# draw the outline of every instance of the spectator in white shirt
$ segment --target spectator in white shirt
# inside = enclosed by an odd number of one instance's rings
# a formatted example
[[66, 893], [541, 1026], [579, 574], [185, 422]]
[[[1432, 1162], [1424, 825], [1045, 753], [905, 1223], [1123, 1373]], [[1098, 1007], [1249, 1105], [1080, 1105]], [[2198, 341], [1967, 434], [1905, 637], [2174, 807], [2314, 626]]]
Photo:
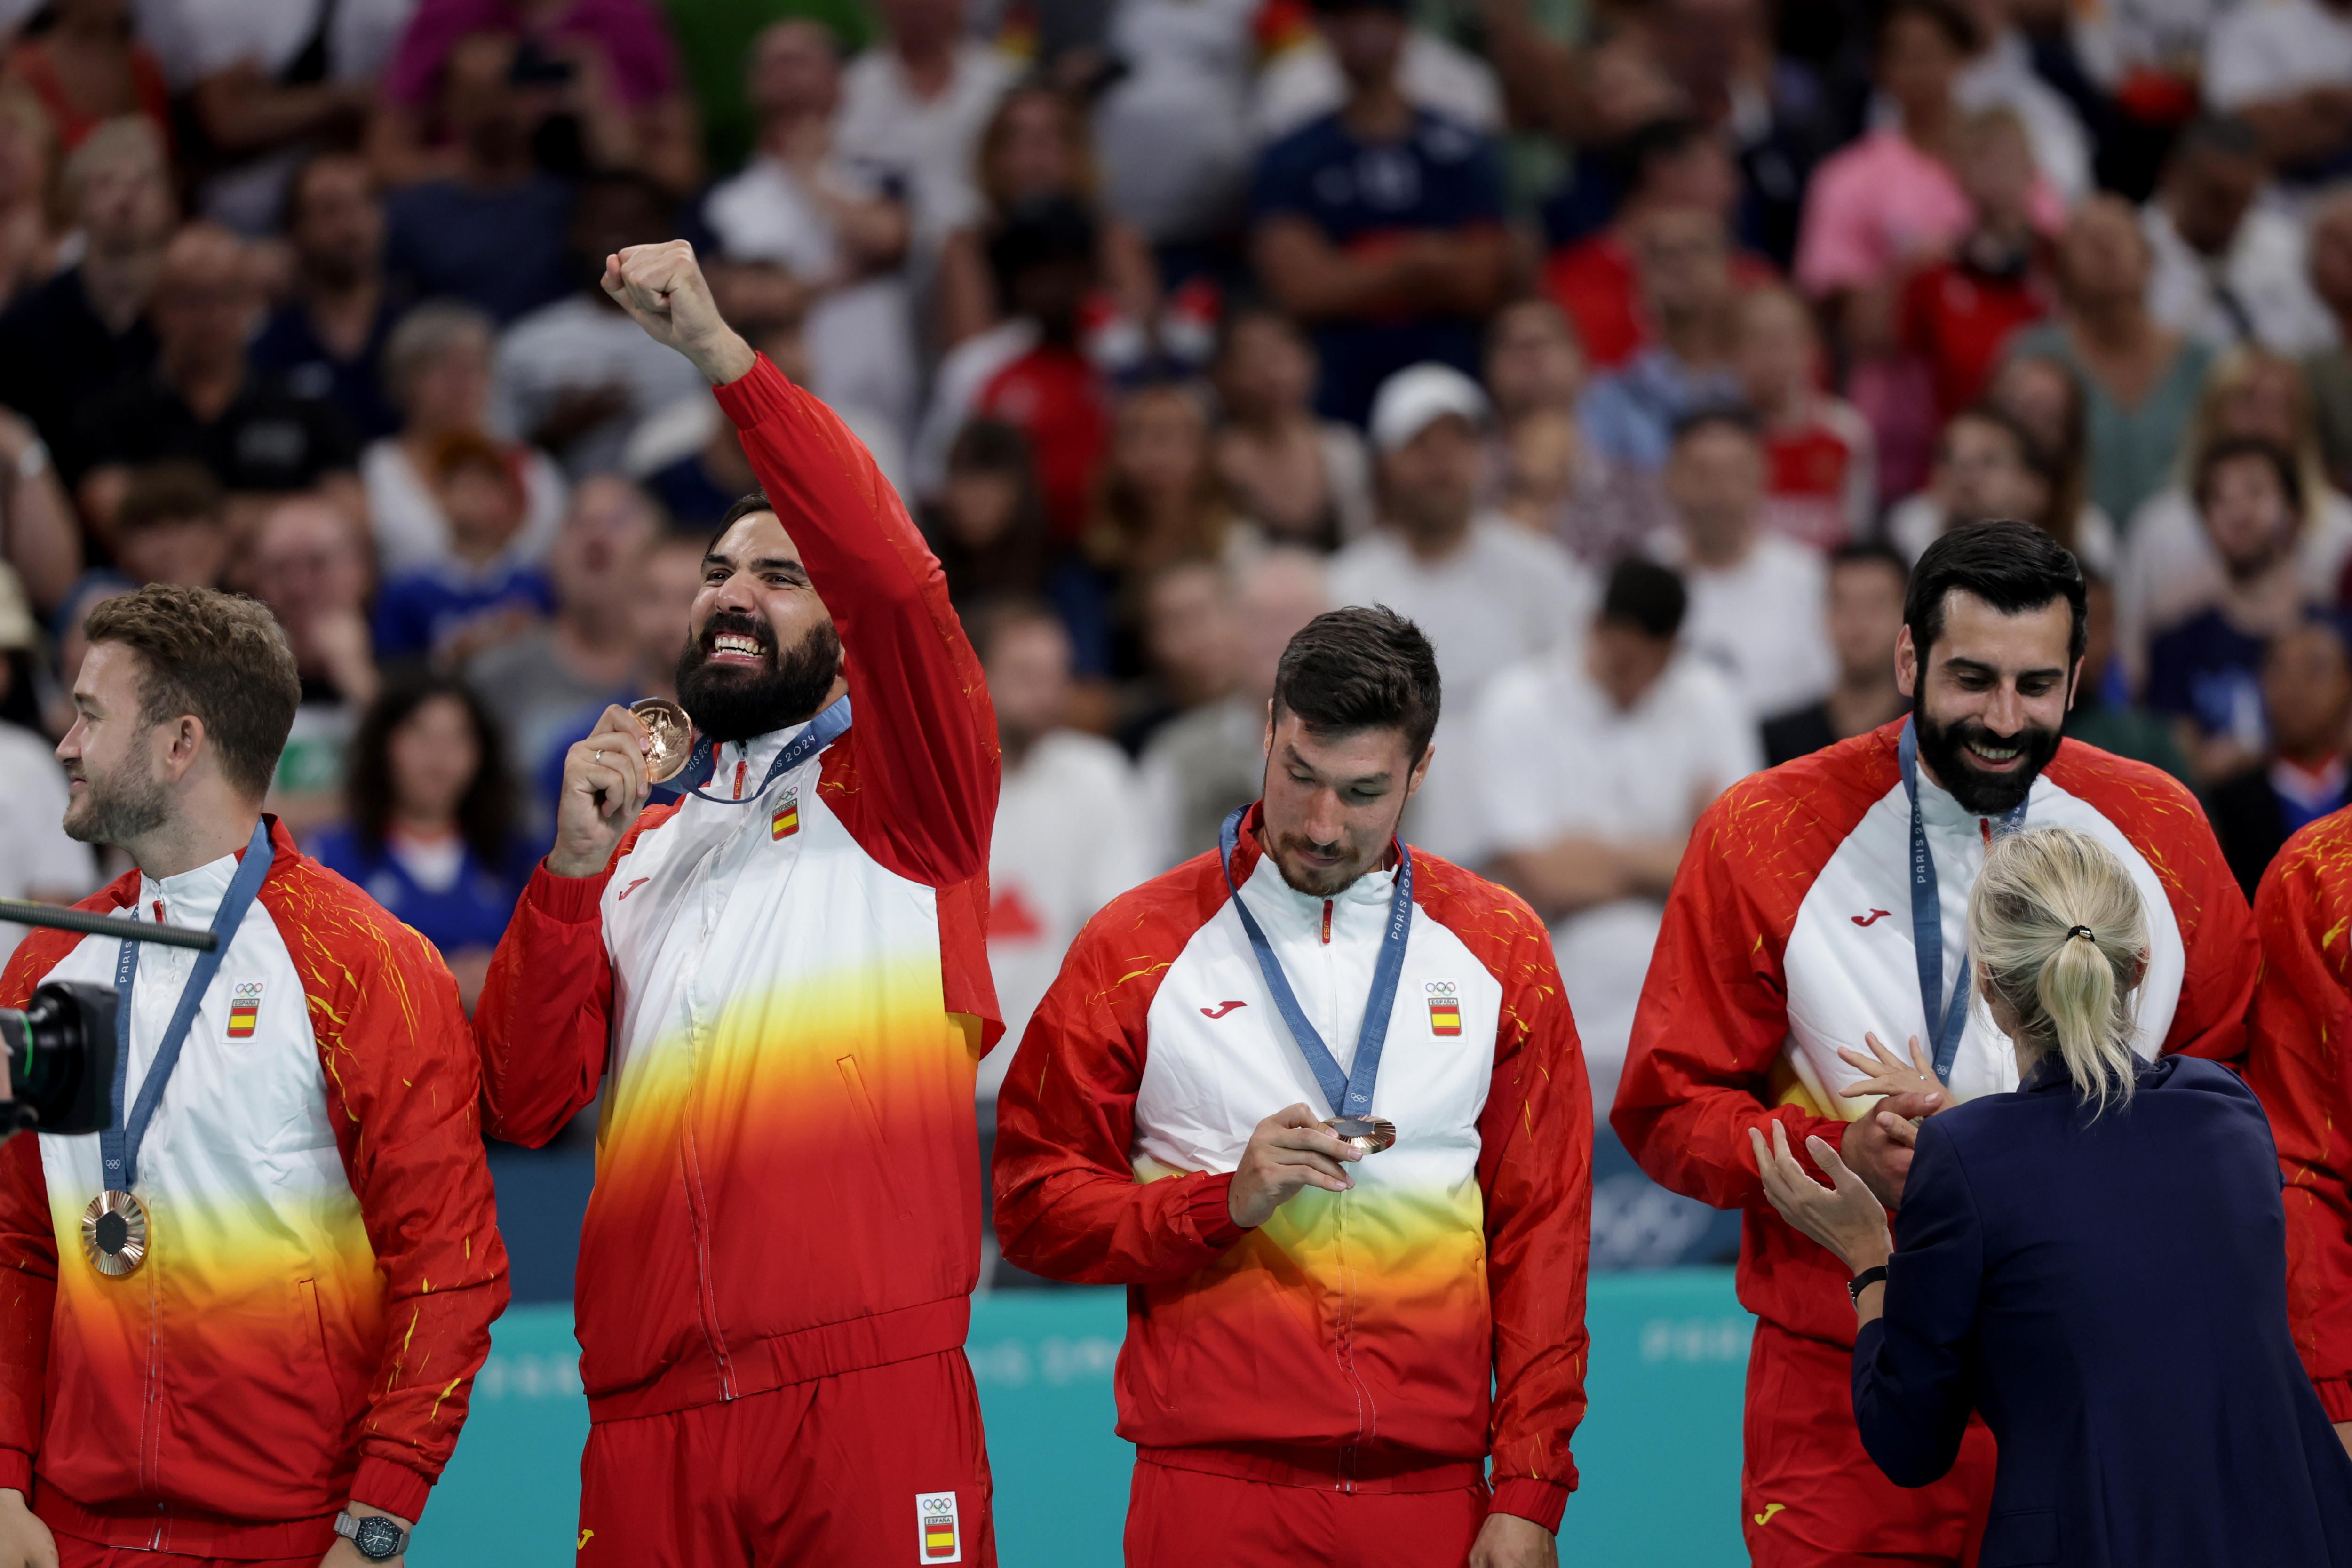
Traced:
[[1551, 925], [1554, 952], [1576, 1014], [1597, 1104], [1612, 1101], [1664, 900], [1692, 826], [1717, 793], [1762, 765], [1755, 729], [1741, 701], [1709, 664], [1684, 649], [1677, 637], [1687, 610], [1685, 586], [1673, 570], [1631, 557], [1616, 565], [1583, 643], [1540, 655], [1496, 676], [1477, 703], [1467, 757], [1455, 762], [1481, 789], [1496, 858], [1492, 873], [1528, 900]]
[[2341, 174], [2352, 151], [2352, 0], [2280, 0], [2274, 4], [2240, 4], [2216, 25], [2205, 63], [2204, 87], [2207, 102], [2216, 110], [2242, 115], [2255, 130], [2281, 170], [2321, 177]]
[[[60, 825], [68, 802], [68, 783], [47, 739], [25, 725], [0, 720], [0, 819], [7, 822], [8, 851], [0, 855], [0, 897], [69, 904], [96, 887], [99, 869], [89, 847], [66, 836]], [[6, 565], [0, 563], [0, 710], [30, 709], [31, 694], [17, 685], [29, 672], [37, 628], [17, 577]], [[0, 921], [0, 961], [4, 961], [25, 934], [26, 927]]]
[[1683, 640], [1726, 676], [1748, 710], [1749, 722], [1815, 701], [1835, 684], [1836, 666], [1824, 626], [1826, 568], [1821, 553], [1765, 529], [1761, 518], [1765, 487], [1763, 449], [1751, 415], [1734, 406], [1702, 410], [1685, 417], [1676, 429], [1664, 482], [1679, 526], [1659, 547], [1682, 572], [1690, 600]]
[[[1441, 752], [1461, 733], [1486, 680], [1504, 668], [1571, 639], [1595, 596], [1590, 579], [1560, 545], [1476, 506], [1486, 471], [1487, 401], [1474, 381], [1449, 367], [1426, 363], [1397, 373], [1381, 386], [1373, 405], [1369, 431], [1379, 459], [1382, 528], [1342, 550], [1332, 561], [1331, 584], [1334, 605], [1384, 605], [1414, 622], [1432, 640], [1450, 700], [1434, 739]], [[1433, 769], [1404, 819], [1407, 837], [1446, 858], [1471, 865], [1482, 858], [1486, 843], [1473, 770], [1453, 766]]]
[[1215, 846], [1219, 826], [1230, 810], [1258, 799], [1262, 788], [1268, 708], [1280, 656], [1293, 636], [1330, 606], [1328, 576], [1321, 560], [1299, 549], [1276, 546], [1243, 568], [1234, 595], [1238, 638], [1238, 685], [1230, 694], [1173, 718], [1153, 732], [1140, 757], [1149, 819], [1158, 843], [1153, 869], [1164, 869]]
[[[444, 299], [410, 310], [387, 338], [383, 358], [387, 395], [404, 416], [400, 433], [371, 443], [362, 452], [360, 468], [379, 569], [387, 577], [422, 569], [448, 558], [451, 529], [429, 479], [433, 454], [446, 437], [461, 432], [488, 433], [494, 326], [489, 316], [472, 306]], [[527, 496], [526, 520], [515, 549], [519, 559], [543, 558], [563, 517], [566, 487], [562, 472], [546, 453], [511, 442], [506, 448]]]
[[803, 329], [812, 369], [811, 388], [830, 404], [869, 407], [889, 419], [904, 440], [915, 415], [918, 370], [910, 302], [898, 269], [908, 252], [910, 226], [908, 203], [886, 188], [881, 174], [843, 154], [834, 126], [842, 96], [842, 72], [833, 36], [818, 22], [798, 17], [772, 24], [752, 42], [746, 94], [759, 122], [756, 151], [740, 173], [718, 184], [704, 201], [703, 215], [728, 261], [780, 265], [810, 299]]
[[2294, 218], [2260, 201], [2270, 173], [2259, 138], [2242, 119], [2207, 117], [2191, 123], [2176, 142], [2157, 195], [2142, 210], [2142, 226], [2154, 257], [2148, 295], [2150, 310], [2168, 328], [2222, 349], [2251, 342], [2288, 354], [2313, 352], [2333, 341], [2331, 321], [2310, 286], [2304, 228]]
[[[1154, 873], [1138, 778], [1123, 753], [1108, 741], [1065, 728], [1071, 691], [1073, 651], [1059, 618], [1044, 604], [1014, 600], [984, 607], [971, 618], [971, 629], [996, 712], [1003, 773], [991, 852], [990, 960], [1008, 1039], [1017, 1042], [1034, 1008], [1054, 979], [1070, 941], [1097, 909]], [[992, 1102], [1013, 1052], [1000, 1048], [981, 1065], [978, 1094]]]
[[630, 437], [644, 417], [708, 386], [690, 362], [647, 336], [601, 287], [601, 259], [639, 244], [667, 240], [674, 231], [669, 196], [648, 176], [630, 171], [598, 174], [583, 184], [578, 196], [572, 228], [572, 252], [584, 279], [574, 294], [523, 315], [503, 331], [496, 353], [495, 392], [499, 425], [557, 456], [574, 480], [619, 468]]
[[844, 72], [835, 142], [836, 153], [908, 203], [913, 223], [917, 298], [925, 293], [929, 262], [947, 232], [973, 219], [981, 205], [972, 175], [980, 131], [1015, 74], [1009, 58], [966, 35], [963, 0], [880, 0], [877, 6], [887, 39], [856, 57]]

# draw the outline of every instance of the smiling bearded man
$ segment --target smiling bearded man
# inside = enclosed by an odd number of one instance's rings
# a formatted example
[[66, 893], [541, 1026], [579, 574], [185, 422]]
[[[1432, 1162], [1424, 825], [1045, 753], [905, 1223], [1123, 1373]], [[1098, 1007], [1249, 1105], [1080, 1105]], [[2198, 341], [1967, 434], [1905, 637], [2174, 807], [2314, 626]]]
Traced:
[[980, 666], [949, 604], [942, 573], [869, 456], [824, 405], [755, 354], [719, 317], [688, 246], [637, 246], [608, 260], [604, 288], [652, 336], [686, 354], [713, 384], [765, 489], [736, 503], [708, 551], [676, 675], [680, 700], [698, 736], [675, 805], [647, 808], [650, 733], [636, 714], [615, 706], [566, 757], [554, 846], [520, 900], [475, 1014], [493, 1132], [540, 1145], [603, 1089], [597, 1169], [582, 1241], [575, 1305], [592, 1425], [583, 1467], [579, 1563], [638, 1566], [993, 1562], [988, 1472], [975, 1389], [962, 1351], [979, 1260], [975, 1065], [1000, 1031], [985, 952], [986, 869], [998, 784], [996, 727]]
[[[1920, 1117], [1956, 1101], [2018, 1088], [2014, 1053], [1971, 997], [1964, 931], [1968, 898], [1992, 837], [2022, 826], [2074, 827], [2096, 838], [2126, 866], [2146, 903], [2153, 942], [2137, 995], [2138, 1050], [2238, 1056], [2257, 961], [2248, 910], [2200, 809], [2184, 787], [2158, 771], [2059, 737], [2082, 670], [2085, 592], [2078, 563], [2052, 536], [2019, 521], [1954, 529], [1926, 550], [1912, 577], [1894, 661], [1915, 715], [1734, 784], [1700, 818], [1677, 871], [1645, 984], [1611, 1123], [1646, 1172], [1672, 1190], [1746, 1215], [1738, 1275], [1739, 1300], [1760, 1318], [1751, 1346], [1743, 1489], [1744, 1528], [1752, 1560], [1765, 1568], [1853, 1563], [1959, 1563], [1982, 1535], [1993, 1475], [1993, 1441], [1973, 1422], [1955, 1468], [1935, 1486], [1905, 1491], [1885, 1479], [1860, 1445], [1850, 1394], [1856, 1321], [1839, 1259], [1787, 1225], [1765, 1201], [1748, 1132], [1781, 1121], [1792, 1149], [1819, 1134], [1893, 1206], [1899, 1197]], [[1868, 1040], [1908, 1037], [1920, 1066], [1864, 1049]]]

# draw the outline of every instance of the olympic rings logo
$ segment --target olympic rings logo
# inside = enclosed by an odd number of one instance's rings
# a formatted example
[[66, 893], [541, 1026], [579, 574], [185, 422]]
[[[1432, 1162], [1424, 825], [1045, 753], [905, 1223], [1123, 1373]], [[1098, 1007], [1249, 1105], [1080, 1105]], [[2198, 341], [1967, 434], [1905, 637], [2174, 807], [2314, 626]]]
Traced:
[[1424, 984], [1425, 993], [1433, 996], [1454, 996], [1458, 989], [1456, 983], [1450, 981], [1432, 981]]

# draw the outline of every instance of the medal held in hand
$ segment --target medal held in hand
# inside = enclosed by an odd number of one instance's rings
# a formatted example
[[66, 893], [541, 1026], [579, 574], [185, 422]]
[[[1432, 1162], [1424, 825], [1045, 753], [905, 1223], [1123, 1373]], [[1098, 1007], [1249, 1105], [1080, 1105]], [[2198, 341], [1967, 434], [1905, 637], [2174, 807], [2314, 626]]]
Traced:
[[1320, 1123], [1326, 1131], [1368, 1155], [1385, 1151], [1395, 1144], [1398, 1133], [1393, 1122], [1369, 1113], [1408, 941], [1412, 910], [1412, 866], [1410, 849], [1401, 844], [1391, 907], [1351, 1070], [1345, 1074], [1298, 1002], [1268, 938], [1243, 899], [1232, 870], [1241, 825], [1248, 807], [1241, 807], [1225, 818], [1220, 832], [1220, 854], [1234, 908], [1247, 936], [1269, 994], [1292, 1037], [1337, 1115]]
[[1393, 1123], [1385, 1119], [1370, 1117], [1339, 1117], [1325, 1121], [1321, 1125], [1335, 1137], [1367, 1154], [1380, 1152], [1392, 1146], [1396, 1141], [1396, 1130]]
[[685, 769], [694, 751], [692, 723], [680, 705], [664, 699], [649, 697], [632, 705], [630, 710], [649, 731], [644, 754], [649, 782], [656, 784], [667, 783]]
[[86, 1259], [100, 1276], [115, 1279], [136, 1274], [152, 1252], [153, 1236], [148, 1210], [136, 1195], [139, 1152], [206, 992], [226, 955], [237, 928], [271, 868], [274, 857], [267, 819], [259, 821], [211, 923], [215, 945], [197, 954], [134, 1102], [126, 1103], [139, 942], [122, 941], [116, 978], [116, 1044], [111, 1125], [99, 1136], [106, 1189], [88, 1205], [81, 1219], [80, 1237]]

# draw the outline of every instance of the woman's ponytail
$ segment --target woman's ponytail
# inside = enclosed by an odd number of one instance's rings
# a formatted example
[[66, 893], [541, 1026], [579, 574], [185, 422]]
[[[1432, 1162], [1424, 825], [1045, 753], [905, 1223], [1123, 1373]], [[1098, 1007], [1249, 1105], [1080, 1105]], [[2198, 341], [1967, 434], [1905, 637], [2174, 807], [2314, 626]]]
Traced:
[[2056, 1051], [2078, 1092], [2102, 1108], [2129, 1100], [2139, 1063], [2131, 1045], [2133, 989], [2148, 948], [2147, 918], [2137, 889], [2117, 858], [2095, 838], [2071, 828], [2050, 828], [2017, 833], [1994, 843], [1970, 896], [1969, 921], [1971, 950], [1987, 982], [2018, 1016], [2017, 1042], [2032, 1057]]

